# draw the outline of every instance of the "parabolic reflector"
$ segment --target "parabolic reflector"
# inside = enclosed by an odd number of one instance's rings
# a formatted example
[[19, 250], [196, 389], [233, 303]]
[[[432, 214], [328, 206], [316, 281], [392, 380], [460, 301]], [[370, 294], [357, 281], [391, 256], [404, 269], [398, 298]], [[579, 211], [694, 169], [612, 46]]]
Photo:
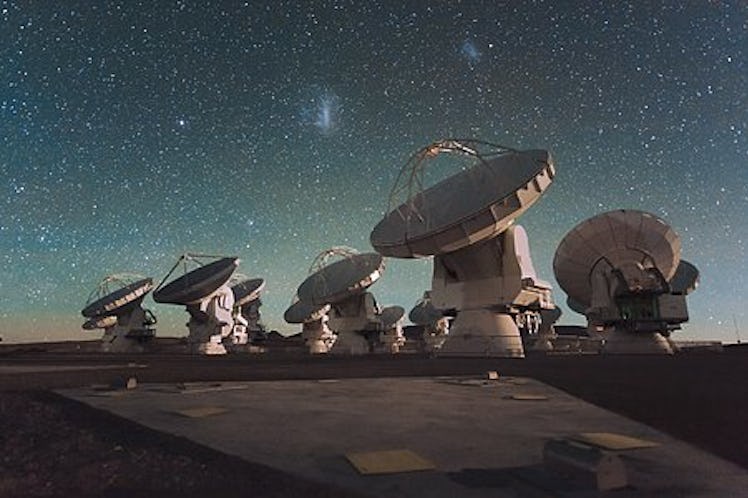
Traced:
[[384, 308], [381, 313], [380, 318], [383, 329], [387, 329], [393, 327], [396, 323], [402, 319], [405, 313], [405, 309], [400, 306], [390, 306]]
[[318, 305], [307, 303], [300, 301], [296, 301], [284, 312], [284, 318], [287, 323], [297, 324], [310, 322], [321, 319], [330, 309], [330, 305]]
[[117, 316], [102, 316], [100, 317], [95, 317], [91, 318], [85, 322], [82, 326], [83, 330], [87, 330], [106, 329], [113, 326], [117, 324]]
[[377, 280], [379, 279], [384, 269], [384, 260], [381, 254], [375, 253], [365, 253], [361, 254], [354, 254], [321, 268], [307, 278], [298, 288], [298, 298], [303, 302], [316, 305], [333, 304], [364, 291]]
[[430, 301], [421, 300], [411, 310], [409, 314], [409, 320], [414, 324], [423, 326], [431, 324], [444, 317], [444, 314], [433, 306]]
[[265, 286], [265, 280], [261, 278], [255, 278], [251, 279], [245, 279], [231, 286], [234, 296], [234, 306], [242, 306], [251, 302], [259, 298], [259, 296]]
[[637, 210], [618, 210], [600, 214], [577, 225], [563, 238], [555, 254], [553, 265], [555, 275], [560, 285], [572, 300], [580, 307], [590, 306], [592, 295], [591, 275], [597, 265], [607, 263], [613, 269], [620, 269], [632, 264], [638, 265], [644, 268], [656, 268], [668, 283], [673, 277], [680, 261], [680, 239], [671, 227], [655, 215]]
[[82, 311], [82, 315], [87, 318], [92, 318], [106, 316], [123, 314], [139, 304], [153, 287], [153, 283], [151, 278], [145, 278], [126, 285], [88, 304]]
[[687, 261], [681, 259], [674, 276], [670, 282], [671, 291], [678, 294], [688, 294], [697, 288], [699, 280], [699, 271], [694, 265]]
[[505, 230], [514, 220], [536, 202], [553, 180], [555, 173], [553, 161], [547, 150], [512, 151], [478, 162], [473, 166], [451, 176], [414, 196], [388, 213], [374, 228], [370, 237], [371, 244], [382, 255], [403, 258], [409, 258], [441, 254], [455, 251], [480, 241], [494, 237]]
[[156, 302], [163, 303], [187, 305], [198, 302], [213, 293], [228, 281], [239, 264], [239, 259], [234, 257], [225, 257], [217, 260], [188, 272], [164, 286], [154, 292], [153, 297]]

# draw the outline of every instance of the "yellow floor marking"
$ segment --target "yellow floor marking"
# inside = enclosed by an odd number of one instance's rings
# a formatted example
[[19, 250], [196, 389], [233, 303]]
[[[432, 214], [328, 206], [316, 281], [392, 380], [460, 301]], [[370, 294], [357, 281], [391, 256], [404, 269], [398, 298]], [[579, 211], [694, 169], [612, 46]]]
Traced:
[[213, 406], [204, 406], [202, 407], [196, 407], [179, 410], [175, 412], [181, 415], [192, 418], [200, 418], [226, 413], [228, 410], [224, 408]]
[[543, 395], [527, 394], [516, 394], [508, 396], [511, 399], [525, 401], [544, 401], [549, 399], [548, 396]]
[[571, 439], [584, 443], [599, 447], [604, 449], [616, 451], [655, 447], [660, 445], [658, 443], [624, 435], [612, 433], [600, 432], [582, 433], [572, 436]]
[[406, 449], [399, 449], [397, 450], [392, 450], [352, 453], [346, 454], [346, 457], [359, 472], [364, 475], [375, 474], [399, 473], [426, 470], [431, 470], [435, 468], [434, 464], [411, 451]]

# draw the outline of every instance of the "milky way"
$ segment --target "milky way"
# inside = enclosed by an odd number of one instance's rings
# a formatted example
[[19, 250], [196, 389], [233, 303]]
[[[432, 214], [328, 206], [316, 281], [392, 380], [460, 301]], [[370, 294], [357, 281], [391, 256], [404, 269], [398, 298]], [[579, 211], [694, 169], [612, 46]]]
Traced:
[[[281, 316], [317, 252], [340, 244], [369, 252], [368, 234], [386, 209], [389, 191], [401, 166], [415, 149], [444, 137], [473, 137], [517, 148], [548, 148], [555, 156], [558, 177], [545, 196], [518, 221], [528, 230], [536, 271], [553, 285], [552, 256], [561, 238], [577, 223], [602, 211], [627, 207], [649, 211], [665, 219], [681, 235], [684, 257], [701, 269], [701, 287], [689, 297], [691, 319], [678, 338], [735, 340], [736, 325], [746, 337], [748, 206], [748, 9], [745, 2], [433, 2], [431, 8], [422, 2], [204, 2], [70, 1], [53, 3], [0, 1], [0, 255], [4, 266], [0, 285], [0, 333], [6, 342], [89, 337], [80, 328], [80, 310], [99, 279], [110, 273], [133, 272], [161, 279], [183, 251], [240, 256], [242, 273], [267, 278], [262, 318], [270, 328], [294, 333]], [[430, 261], [389, 261], [384, 277], [372, 289], [381, 305], [399, 304], [409, 309], [430, 284]], [[186, 314], [180, 307], [157, 305], [148, 298], [146, 304], [159, 316], [159, 335], [185, 335]], [[581, 323], [584, 319], [564, 308], [563, 323]], [[563, 304], [566, 298], [556, 284], [556, 300]]]

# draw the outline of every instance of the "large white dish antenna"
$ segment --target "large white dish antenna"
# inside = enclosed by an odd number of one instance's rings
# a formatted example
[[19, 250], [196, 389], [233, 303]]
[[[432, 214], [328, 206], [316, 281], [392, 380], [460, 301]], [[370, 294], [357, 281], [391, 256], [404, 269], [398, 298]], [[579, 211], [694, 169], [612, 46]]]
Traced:
[[[517, 151], [498, 147], [490, 154], [480, 154], [470, 148], [472, 144], [487, 145], [483, 142], [446, 140], [431, 145], [417, 152], [404, 167], [417, 173], [424, 167], [417, 164], [444, 152], [455, 153], [475, 157], [475, 164], [425, 190], [413, 193], [409, 187], [407, 201], [386, 214], [369, 235], [372, 246], [382, 255], [403, 258], [411, 258], [448, 253], [496, 236], [505, 230], [520, 215], [536, 202], [553, 180], [555, 173], [553, 161], [548, 151], [542, 150]], [[402, 188], [396, 183], [393, 192]]]
[[265, 286], [265, 280], [261, 278], [254, 278], [252, 279], [248, 279], [242, 280], [231, 286], [234, 296], [234, 306], [243, 306], [254, 301], [259, 298], [260, 294]]
[[318, 305], [307, 303], [300, 301], [296, 301], [284, 312], [284, 318], [287, 323], [296, 324], [312, 322], [320, 319], [328, 313], [330, 309], [330, 304]]
[[197, 303], [217, 290], [227, 282], [239, 264], [239, 259], [235, 257], [224, 257], [188, 272], [163, 287], [160, 287], [154, 291], [153, 297], [156, 302], [163, 303], [186, 305]]
[[[144, 278], [125, 285], [88, 304], [82, 311], [82, 315], [87, 318], [97, 318], [107, 316], [112, 316], [123, 315], [139, 305], [145, 297], [148, 292], [153, 288], [153, 283], [151, 278]], [[116, 277], [109, 277], [101, 284], [100, 289], [113, 282], [120, 282]]]
[[369, 286], [379, 279], [384, 269], [384, 258], [379, 253], [364, 253], [362, 254], [353, 254], [321, 268], [311, 275], [299, 286], [297, 294], [300, 301], [315, 305], [334, 304], [365, 291]]
[[618, 210], [600, 214], [577, 225], [563, 238], [555, 254], [553, 264], [554, 272], [559, 283], [571, 300], [585, 307], [590, 305], [593, 293], [591, 277], [598, 264], [608, 264], [613, 270], [622, 271], [633, 265], [645, 269], [657, 269], [667, 283], [674, 276], [680, 260], [680, 239], [671, 227], [655, 215], [637, 210]]

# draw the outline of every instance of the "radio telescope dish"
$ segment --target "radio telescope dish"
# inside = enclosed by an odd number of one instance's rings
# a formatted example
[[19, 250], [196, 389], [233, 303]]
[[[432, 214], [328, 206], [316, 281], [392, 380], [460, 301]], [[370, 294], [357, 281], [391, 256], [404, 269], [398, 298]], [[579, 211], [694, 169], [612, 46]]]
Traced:
[[591, 276], [597, 265], [606, 265], [626, 273], [631, 285], [648, 285], [654, 283], [646, 282], [633, 283], [634, 278], [646, 278], [646, 273], [632, 268], [636, 266], [642, 269], [656, 268], [666, 281], [672, 279], [678, 266], [681, 246], [679, 237], [664, 221], [652, 214], [633, 210], [620, 210], [601, 214], [580, 223], [563, 238], [554, 256], [553, 269], [559, 284], [571, 299], [585, 306], [590, 307], [593, 293]]
[[83, 329], [87, 330], [106, 329], [112, 327], [117, 324], [117, 316], [103, 316], [101, 317], [97, 317], [91, 318], [84, 323], [82, 327]]
[[405, 309], [400, 306], [390, 306], [384, 308], [379, 315], [380, 323], [380, 331], [377, 338], [371, 346], [374, 351], [387, 353], [398, 353], [406, 341], [403, 331], [402, 323], [405, 313]]
[[[334, 247], [318, 254], [310, 268], [310, 274], [298, 288], [295, 300], [283, 316], [288, 323], [304, 323], [303, 334], [312, 353], [331, 352], [337, 354], [365, 354], [384, 344], [390, 352], [396, 352], [403, 341], [401, 326], [397, 320], [384, 330], [380, 310], [373, 296], [367, 289], [379, 279], [385, 267], [383, 257], [376, 253], [360, 253], [348, 247]], [[338, 261], [330, 262], [333, 257], [341, 257]], [[387, 332], [380, 336], [379, 332]]]
[[261, 278], [254, 278], [252, 279], [246, 279], [238, 282], [231, 286], [234, 296], [235, 301], [234, 306], [242, 306], [258, 299], [265, 286], [265, 280]]
[[405, 309], [400, 306], [390, 306], [385, 308], [384, 308], [380, 314], [380, 319], [382, 324], [382, 328], [386, 330], [394, 326], [398, 322], [402, 320], [405, 314]]
[[[104, 315], [117, 315], [126, 312], [131, 308], [139, 305], [147, 294], [153, 289], [153, 282], [151, 278], [143, 278], [131, 283], [125, 283], [127, 276], [117, 275], [112, 275], [103, 280], [95, 293], [98, 295], [104, 294], [104, 295], [89, 303], [81, 312], [84, 317], [89, 318], [100, 317]], [[112, 286], [116, 286], [121, 285], [117, 290], [110, 290]]]
[[156, 318], [150, 311], [142, 307], [142, 301], [153, 288], [153, 279], [131, 274], [116, 274], [105, 277], [91, 294], [81, 314], [88, 319], [81, 327], [85, 330], [104, 329], [101, 346], [103, 352], [142, 352], [145, 348], [146, 343], [154, 337]]
[[440, 350], [446, 340], [449, 333], [449, 319], [442, 310], [436, 309], [431, 301], [431, 291], [426, 291], [421, 299], [419, 299], [409, 314], [410, 321], [422, 329], [422, 333], [420, 337], [423, 350], [429, 354], [433, 354]]
[[289, 323], [295, 324], [299, 323], [302, 324], [302, 336], [311, 354], [324, 354], [329, 353], [337, 339], [337, 335], [328, 327], [330, 305], [316, 305], [300, 302], [296, 296], [294, 301], [284, 314], [284, 319]]
[[[184, 305], [190, 317], [188, 324], [189, 333], [187, 340], [192, 352], [203, 354], [226, 354], [225, 343], [233, 345], [237, 336], [246, 337], [246, 324], [236, 321], [234, 315], [234, 292], [227, 284], [239, 264], [239, 259], [235, 257], [212, 256], [187, 253], [181, 256], [153, 293], [155, 302]], [[184, 264], [184, 274], [164, 286], [164, 282], [168, 279], [180, 264]], [[187, 263], [202, 265], [187, 272]], [[216, 259], [206, 264], [201, 263], [204, 258]]]
[[[188, 305], [196, 303], [208, 296], [227, 283], [229, 279], [239, 264], [239, 259], [235, 257], [224, 257], [186, 273], [163, 287], [159, 287], [154, 293], [153, 297], [156, 302], [162, 303]], [[189, 255], [180, 259], [194, 259], [194, 256]]]
[[254, 343], [265, 339], [265, 330], [260, 321], [260, 308], [262, 304], [260, 295], [265, 286], [265, 280], [261, 278], [250, 278], [245, 275], [236, 273], [231, 278], [228, 283], [233, 293], [234, 299], [234, 309], [233, 313], [234, 325], [230, 340], [224, 342], [233, 349], [239, 351], [246, 348], [247, 344]]
[[409, 313], [409, 320], [416, 325], [423, 326], [431, 324], [444, 317], [444, 314], [433, 306], [430, 301], [424, 300], [420, 300]]
[[283, 317], [287, 323], [298, 324], [316, 321], [327, 315], [330, 309], [330, 305], [315, 305], [296, 300], [285, 312]]
[[320, 268], [310, 275], [298, 288], [298, 297], [303, 302], [320, 305], [336, 303], [354, 295], [363, 293], [366, 289], [379, 279], [384, 269], [384, 258], [378, 253], [366, 253], [364, 254], [349, 254], [342, 259]]
[[680, 260], [681, 242], [674, 230], [656, 215], [636, 210], [618, 210], [600, 214], [578, 224], [561, 241], [554, 257], [553, 268], [559, 284], [568, 293], [568, 303], [575, 303], [574, 310], [583, 310], [590, 327], [606, 333], [604, 351], [611, 353], [672, 353], [671, 344], [665, 339], [684, 322], [688, 320], [685, 295], [696, 287], [699, 272], [692, 264]]
[[[381, 255], [402, 258], [411, 258], [452, 252], [495, 236], [502, 232], [520, 215], [536, 202], [553, 180], [556, 171], [549, 152], [542, 150], [518, 151], [498, 146], [481, 155], [476, 149], [476, 145], [490, 145], [482, 142], [463, 140], [444, 140], [422, 149], [410, 158], [404, 169], [410, 168], [413, 173], [409, 175], [402, 173], [398, 181], [412, 180], [406, 187], [396, 182], [391, 198], [406, 190], [410, 196], [404, 203], [387, 213], [371, 232], [370, 242]], [[427, 160], [441, 153], [456, 153], [477, 159], [477, 164], [450, 177], [423, 191], [413, 192], [412, 179], [423, 173]]]
[[671, 281], [670, 280], [671, 291], [676, 294], [688, 294], [697, 288], [699, 280], [699, 271], [694, 265], [687, 261], [681, 259], [681, 260]]
[[[452, 330], [440, 353], [457, 356], [497, 356], [520, 357], [524, 355], [518, 324], [539, 323], [540, 310], [553, 307], [549, 284], [538, 279], [532, 265], [526, 232], [513, 222], [541, 197], [555, 177], [555, 167], [550, 152], [543, 150], [522, 151], [471, 139], [446, 139], [431, 144], [414, 153], [404, 166], [392, 189], [387, 213], [371, 232], [370, 243], [382, 255], [403, 258], [434, 256], [431, 298], [433, 307], [440, 310], [456, 310], [456, 316]], [[439, 157], [464, 162], [456, 173], [424, 190], [423, 172]], [[439, 324], [442, 329], [447, 325], [445, 320]], [[440, 341], [447, 334], [440, 332]], [[401, 204], [399, 195], [406, 198]]]

